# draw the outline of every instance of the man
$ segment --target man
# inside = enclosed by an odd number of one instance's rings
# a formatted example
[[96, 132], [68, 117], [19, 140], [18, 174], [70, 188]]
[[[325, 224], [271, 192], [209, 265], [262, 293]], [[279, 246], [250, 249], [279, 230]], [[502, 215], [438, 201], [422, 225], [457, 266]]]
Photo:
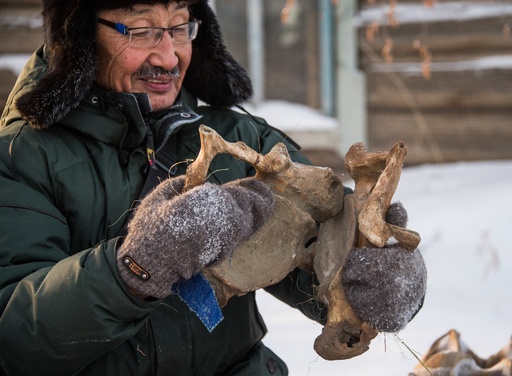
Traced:
[[[250, 78], [226, 50], [216, 17], [205, 0], [42, 0], [46, 43], [31, 57], [13, 89], [0, 122], [0, 365], [1, 375], [287, 375], [286, 365], [260, 341], [267, 331], [256, 306], [254, 293], [230, 299], [222, 311], [223, 320], [210, 327], [200, 311], [205, 302], [187, 298], [183, 291], [195, 292], [196, 282], [209, 296], [200, 272], [206, 265], [229, 256], [234, 248], [263, 225], [272, 213], [274, 198], [267, 186], [253, 178], [253, 168], [224, 154], [213, 159], [208, 183], [182, 193], [186, 164], [197, 157], [200, 147], [198, 128], [201, 122], [215, 129], [226, 141], [242, 141], [264, 155], [284, 137], [261, 120], [228, 110], [252, 96]], [[314, 277], [297, 269], [267, 291], [316, 321], [325, 322], [326, 308], [312, 298]], [[293, 160], [308, 163], [291, 142], [285, 141]], [[198, 99], [209, 105], [198, 107]]]
[[[230, 141], [242, 140], [249, 146], [265, 154], [284, 137], [259, 120], [226, 109], [249, 98], [252, 90], [248, 76], [225, 49], [216, 17], [205, 1], [133, 0], [43, 0], [46, 44], [31, 57], [13, 90], [0, 123], [0, 261], [3, 268], [0, 278], [0, 370], [6, 375], [132, 375], [196, 375], [287, 374], [285, 364], [260, 342], [267, 331], [256, 306], [254, 294], [232, 299], [222, 311], [224, 318], [211, 333], [172, 289], [175, 284], [197, 274], [203, 266], [228, 255], [233, 248], [265, 222], [272, 210], [273, 196], [264, 184], [245, 177], [253, 175], [251, 167], [228, 156], [217, 156], [211, 167], [212, 173], [205, 187], [179, 196], [187, 161], [193, 160], [199, 151], [198, 126], [203, 122]], [[310, 301], [313, 281], [311, 276], [297, 270], [268, 291], [317, 320], [325, 319], [325, 312]], [[131, 211], [143, 191], [150, 191], [159, 180], [157, 176], [147, 188], [144, 181], [159, 169], [162, 177], [172, 177], [144, 199], [134, 215]], [[213, 196], [220, 203], [214, 212], [199, 214], [193, 208], [206, 208]], [[294, 160], [307, 163], [292, 144], [286, 143]], [[149, 280], [142, 279], [125, 262], [149, 272]], [[184, 217], [187, 226], [179, 233], [176, 222]], [[198, 98], [211, 106], [197, 106]], [[167, 225], [162, 217], [170, 218]]]

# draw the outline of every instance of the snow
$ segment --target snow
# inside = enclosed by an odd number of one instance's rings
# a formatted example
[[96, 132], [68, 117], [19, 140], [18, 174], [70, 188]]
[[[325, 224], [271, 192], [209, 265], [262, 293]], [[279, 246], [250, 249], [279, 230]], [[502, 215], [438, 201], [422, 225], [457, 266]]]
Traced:
[[0, 70], [8, 70], [12, 72], [16, 77], [20, 74], [23, 68], [31, 55], [29, 54], [5, 54], [0, 56]]
[[21, 27], [25, 27], [31, 29], [35, 29], [39, 28], [43, 26], [43, 20], [41, 14], [37, 13], [37, 15], [20, 15], [12, 14], [5, 12], [4, 14], [0, 14], [0, 27], [7, 29], [11, 28], [12, 29]]
[[246, 110], [252, 114], [265, 119], [271, 124], [286, 132], [295, 131], [297, 132], [315, 130], [316, 131], [331, 131], [336, 129], [338, 125], [336, 119], [322, 115], [319, 111], [314, 110], [307, 106], [295, 103], [285, 102], [287, 101], [272, 100], [274, 101], [266, 101], [256, 106], [251, 104], [247, 104], [243, 106]]
[[409, 228], [419, 232], [422, 238], [419, 248], [424, 256], [428, 272], [428, 287], [424, 307], [410, 324], [398, 335], [380, 334], [372, 342], [369, 350], [360, 356], [349, 360], [325, 361], [313, 351], [314, 340], [321, 332], [321, 326], [309, 320], [264, 292], [258, 292], [258, 304], [270, 331], [263, 341], [287, 362], [291, 375], [324, 376], [334, 375], [355, 376], [375, 375], [404, 376], [413, 370], [418, 362], [410, 349], [419, 357], [428, 350], [432, 343], [451, 329], [459, 331], [464, 342], [480, 357], [489, 357], [507, 344], [512, 334], [512, 301], [509, 287], [512, 281], [512, 253], [509, 246], [509, 235], [512, 228], [512, 203], [509, 197], [512, 190], [512, 161], [492, 161], [488, 162], [464, 162], [449, 164], [405, 167], [394, 199], [403, 202], [409, 213]]

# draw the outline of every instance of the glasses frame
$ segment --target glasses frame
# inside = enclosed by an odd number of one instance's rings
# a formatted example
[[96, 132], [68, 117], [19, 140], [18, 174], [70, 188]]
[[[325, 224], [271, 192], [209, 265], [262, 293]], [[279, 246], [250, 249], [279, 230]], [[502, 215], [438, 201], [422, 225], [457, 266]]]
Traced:
[[[153, 27], [142, 27], [130, 28], [125, 25], [121, 23], [117, 23], [98, 17], [97, 22], [113, 29], [124, 35], [129, 37], [130, 45], [136, 48], [148, 48], [157, 46], [161, 41], [165, 32], [169, 32], [173, 43], [180, 44], [184, 44], [193, 41], [197, 36], [197, 32], [199, 27], [201, 23], [201, 20], [195, 19], [169, 28]], [[154, 44], [146, 46], [133, 46], [132, 31], [142, 30], [143, 29], [161, 30], [162, 32], [159, 39]], [[185, 42], [177, 43], [174, 38], [174, 30], [185, 25], [190, 25], [188, 24], [193, 24], [197, 25], [195, 30], [195, 34], [192, 38]]]

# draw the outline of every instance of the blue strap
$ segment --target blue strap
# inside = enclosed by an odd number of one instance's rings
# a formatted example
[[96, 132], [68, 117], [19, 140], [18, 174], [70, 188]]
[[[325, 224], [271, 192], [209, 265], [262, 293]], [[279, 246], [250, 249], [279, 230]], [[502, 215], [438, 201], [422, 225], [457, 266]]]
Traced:
[[210, 333], [223, 319], [223, 315], [212, 288], [208, 280], [204, 277], [202, 273], [200, 273], [188, 280], [179, 282], [173, 286], [173, 292], [180, 297], [182, 301], [186, 303], [189, 308], [202, 322]]

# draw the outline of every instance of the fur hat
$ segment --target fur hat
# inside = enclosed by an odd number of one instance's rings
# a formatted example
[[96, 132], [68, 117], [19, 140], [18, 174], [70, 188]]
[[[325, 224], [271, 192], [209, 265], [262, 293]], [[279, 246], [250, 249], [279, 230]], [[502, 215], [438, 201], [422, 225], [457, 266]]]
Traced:
[[[168, 4], [175, 0], [43, 0], [43, 14], [46, 50], [49, 59], [48, 72], [32, 91], [19, 98], [17, 106], [22, 115], [35, 127], [46, 128], [63, 118], [69, 111], [77, 106], [91, 87], [95, 77], [95, 68], [97, 61], [95, 43], [97, 11], [108, 9], [126, 8], [138, 4]], [[184, 87], [199, 99], [213, 106], [229, 107], [241, 103], [252, 96], [252, 85], [247, 72], [238, 64], [227, 50], [222, 37], [218, 20], [206, 0], [185, 0], [189, 4], [192, 15], [202, 21], [197, 37], [193, 42], [193, 57], [184, 80]]]

